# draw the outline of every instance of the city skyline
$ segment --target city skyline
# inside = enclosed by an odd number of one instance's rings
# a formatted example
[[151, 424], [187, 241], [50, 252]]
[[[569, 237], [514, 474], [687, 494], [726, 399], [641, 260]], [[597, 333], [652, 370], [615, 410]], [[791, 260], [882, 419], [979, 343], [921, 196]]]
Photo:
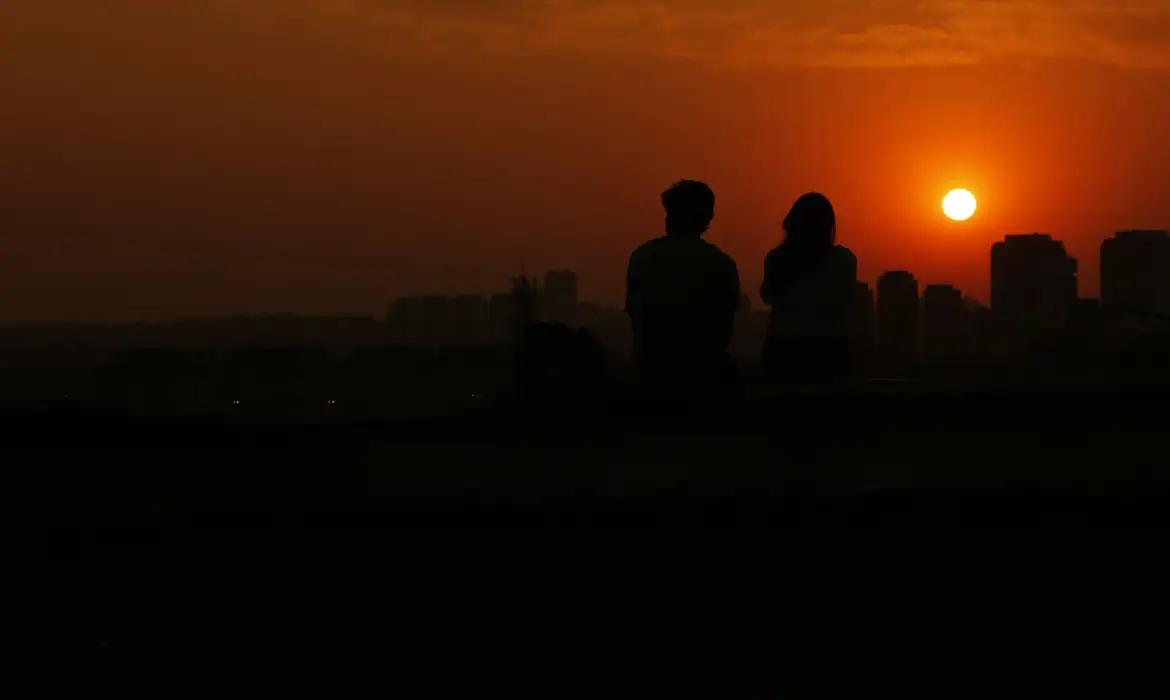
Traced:
[[[386, 301], [376, 298], [362, 304], [362, 308], [329, 310], [285, 308], [281, 307], [256, 311], [241, 309], [228, 309], [221, 312], [171, 313], [164, 312], [154, 315], [105, 318], [72, 317], [41, 319], [0, 319], [0, 325], [83, 323], [125, 323], [247, 316], [261, 317], [279, 315], [354, 317], [383, 317], [386, 313]], [[1102, 280], [1106, 256], [1105, 249], [1121, 238], [1142, 239], [1148, 248], [1152, 239], [1165, 238], [1169, 229], [1119, 229], [1102, 238], [1089, 263], [1072, 255], [1077, 264], [1077, 298], [1104, 301], [1106, 289], [1098, 285], [1093, 294], [1086, 294], [1086, 271], [1096, 280]], [[412, 297], [460, 297], [481, 296], [488, 300], [518, 276], [527, 276], [527, 266], [522, 266], [519, 270], [503, 274], [499, 284], [479, 289], [461, 288], [431, 288], [427, 291], [410, 291], [390, 296], [391, 300]], [[993, 305], [991, 275], [985, 275], [986, 284], [973, 285], [974, 289], [987, 289], [981, 295], [969, 287], [961, 286], [951, 279], [931, 277], [919, 277], [914, 270], [910, 270], [923, 292], [928, 287], [952, 287], [960, 292], [963, 299], [989, 307]], [[744, 277], [745, 298], [753, 305], [759, 305], [758, 285], [749, 271]], [[992, 247], [1003, 239], [1043, 235], [1065, 245], [1059, 236], [1042, 232], [1006, 233], [998, 240], [992, 241]], [[875, 289], [884, 275], [897, 269], [878, 270], [873, 276], [859, 275], [859, 281]], [[589, 303], [621, 308], [620, 298], [606, 298], [601, 295], [589, 296]], [[1170, 316], [1170, 288], [1157, 301], [1163, 315]], [[1169, 252], [1155, 245], [1157, 263], [1167, 263]], [[551, 266], [548, 271], [575, 274], [576, 268]], [[573, 294], [585, 298], [575, 287]], [[859, 260], [859, 267], [867, 267], [864, 260]], [[581, 281], [575, 277], [574, 285]], [[740, 260], [741, 272], [744, 266]]]
[[[1065, 332], [1134, 338], [1159, 330], [1170, 318], [1170, 233], [1163, 230], [1120, 231], [1102, 242], [1098, 269], [1108, 283], [1101, 298], [1084, 296], [1077, 280], [1085, 266], [1068, 255], [1062, 241], [1045, 234], [1008, 234], [990, 248], [992, 300], [987, 304], [950, 283], [920, 281], [912, 271], [894, 270], [883, 272], [874, 283], [858, 280], [850, 331], [857, 347], [869, 347], [884, 368], [909, 373], [917, 362], [960, 361], [989, 353], [1018, 354], [1035, 340]], [[338, 349], [375, 346], [387, 342], [403, 346], [500, 345], [513, 344], [527, 322], [548, 321], [589, 329], [603, 345], [623, 356], [630, 348], [629, 322], [622, 308], [582, 297], [577, 272], [563, 269], [511, 278], [512, 287], [486, 294], [454, 292], [396, 297], [378, 314], [313, 315], [290, 312], [275, 314], [180, 317], [118, 325], [31, 324], [45, 328], [26, 337], [34, 342], [80, 340], [148, 347], [156, 343], [219, 347], [260, 342], [325, 344]], [[758, 355], [769, 311], [745, 294], [737, 321], [732, 353], [742, 358]], [[531, 307], [523, 314], [516, 307], [518, 283], [529, 290]], [[1130, 327], [1098, 316], [1098, 310], [1130, 316]], [[0, 324], [18, 338], [28, 324]]]
[[[710, 183], [718, 199], [710, 238], [740, 263], [746, 289], [759, 283], [762, 256], [779, 241], [782, 212], [804, 191], [823, 191], [840, 213], [840, 241], [856, 252], [864, 280], [890, 269], [911, 269], [925, 283], [949, 281], [976, 298], [988, 299], [984, 249], [1007, 232], [1049, 231], [1085, 266], [1080, 280], [1087, 295], [1097, 294], [1096, 248], [1113, 230], [1170, 227], [1170, 94], [1165, 89], [1170, 51], [1170, 6], [1146, 0], [1002, 3], [901, 0], [879, 3], [838, 0], [812, 7], [738, 0], [715, 6], [635, 0], [493, 3], [421, 3], [414, 0], [176, 0], [166, 3], [14, 0], [0, 10], [0, 32], [10, 58], [0, 69], [7, 108], [0, 116], [3, 321], [127, 319], [240, 312], [374, 312], [389, 297], [452, 287], [488, 291], [522, 268], [575, 267], [587, 282], [583, 295], [612, 302], [621, 297], [621, 264], [634, 246], [662, 229], [657, 193], [681, 177]], [[962, 186], [977, 195], [980, 209], [963, 224], [946, 220], [938, 205], [948, 191]]]

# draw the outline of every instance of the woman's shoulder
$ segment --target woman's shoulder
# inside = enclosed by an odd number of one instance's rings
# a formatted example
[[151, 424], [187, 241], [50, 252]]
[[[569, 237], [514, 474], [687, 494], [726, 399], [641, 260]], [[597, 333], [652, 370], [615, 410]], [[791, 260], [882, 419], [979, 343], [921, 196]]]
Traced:
[[856, 273], [857, 263], [856, 257], [851, 250], [843, 246], [835, 246], [830, 256], [833, 267], [844, 270], [846, 267]]
[[842, 246], [835, 246], [818, 269], [817, 276], [823, 282], [842, 283], [846, 280], [856, 280], [857, 270], [857, 262], [855, 256], [849, 249]]
[[765, 262], [769, 263], [779, 259], [785, 254], [785, 246], [782, 244], [771, 249], [765, 256]]
[[831, 253], [833, 257], [839, 260], [856, 262], [856, 257], [850, 249], [844, 246], [839, 245], [835, 245]]

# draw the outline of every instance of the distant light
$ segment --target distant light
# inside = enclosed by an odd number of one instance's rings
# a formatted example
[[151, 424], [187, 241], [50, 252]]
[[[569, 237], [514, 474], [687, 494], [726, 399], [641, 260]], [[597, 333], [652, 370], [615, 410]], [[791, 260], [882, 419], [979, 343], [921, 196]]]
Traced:
[[237, 405], [237, 406], [241, 404], [241, 401], [239, 400], [233, 400], [232, 403], [232, 405]]
[[327, 401], [328, 405], [332, 406], [337, 404], [337, 401], [335, 400], [331, 399]]
[[472, 399], [479, 399], [481, 398], [481, 394], [477, 393], [472, 393], [471, 396]]

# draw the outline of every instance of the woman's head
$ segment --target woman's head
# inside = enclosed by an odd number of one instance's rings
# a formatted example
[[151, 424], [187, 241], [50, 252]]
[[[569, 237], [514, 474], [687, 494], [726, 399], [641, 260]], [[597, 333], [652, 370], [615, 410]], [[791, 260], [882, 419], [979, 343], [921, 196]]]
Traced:
[[815, 249], [830, 249], [835, 243], [836, 226], [834, 209], [828, 199], [820, 193], [810, 192], [797, 199], [783, 222], [783, 228], [786, 234], [785, 240], [803, 247]]

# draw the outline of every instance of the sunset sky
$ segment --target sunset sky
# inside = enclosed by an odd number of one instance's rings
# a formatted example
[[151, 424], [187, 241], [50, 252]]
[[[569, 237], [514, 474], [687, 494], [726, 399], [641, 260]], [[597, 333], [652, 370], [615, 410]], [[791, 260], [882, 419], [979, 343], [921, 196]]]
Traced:
[[[708, 236], [737, 260], [744, 283], [755, 299], [765, 252], [780, 240], [779, 221], [799, 193], [822, 190], [837, 206], [840, 241], [855, 250], [864, 280], [892, 268], [910, 269], [922, 283], [951, 282], [977, 298], [988, 298], [989, 245], [1007, 232], [1044, 231], [1063, 239], [1081, 263], [1081, 294], [1097, 295], [1098, 244], [1115, 229], [1170, 227], [1170, 0], [823, 0], [813, 3], [729, 0], [3, 0], [0, 11], [0, 321], [129, 319], [240, 312], [379, 312], [394, 295], [430, 292], [487, 292], [504, 289], [512, 273], [566, 267], [578, 270], [586, 299], [618, 303], [629, 250], [662, 230], [659, 192], [679, 177], [705, 179], [717, 194], [716, 220]], [[961, 225], [944, 219], [939, 201], [951, 187], [967, 187], [980, 199], [976, 217]]]

